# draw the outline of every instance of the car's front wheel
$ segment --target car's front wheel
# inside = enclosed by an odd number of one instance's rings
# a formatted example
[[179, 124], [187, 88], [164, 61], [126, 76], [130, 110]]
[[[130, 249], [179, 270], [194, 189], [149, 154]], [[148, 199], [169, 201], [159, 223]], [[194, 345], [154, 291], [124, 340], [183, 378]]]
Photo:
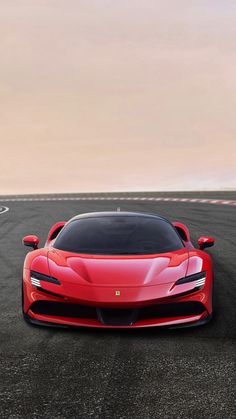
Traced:
[[22, 278], [21, 289], [21, 303], [22, 313], [25, 314], [24, 311], [24, 291], [23, 284], [23, 280]]

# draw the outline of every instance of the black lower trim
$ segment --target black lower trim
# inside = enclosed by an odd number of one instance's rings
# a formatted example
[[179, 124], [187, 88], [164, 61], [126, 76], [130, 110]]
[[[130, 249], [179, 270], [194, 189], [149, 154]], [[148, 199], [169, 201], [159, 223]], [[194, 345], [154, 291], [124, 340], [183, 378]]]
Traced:
[[31, 318], [28, 314], [24, 313], [23, 312], [23, 317], [25, 321], [29, 324], [39, 326], [51, 327], [66, 328], [66, 329], [74, 326], [71, 326], [49, 322], [42, 321]]
[[204, 319], [200, 320], [196, 322], [184, 323], [178, 325], [174, 325], [167, 327], [170, 329], [177, 329], [190, 328], [195, 327], [202, 326], [206, 324], [211, 321], [212, 317], [212, 314], [210, 315]]

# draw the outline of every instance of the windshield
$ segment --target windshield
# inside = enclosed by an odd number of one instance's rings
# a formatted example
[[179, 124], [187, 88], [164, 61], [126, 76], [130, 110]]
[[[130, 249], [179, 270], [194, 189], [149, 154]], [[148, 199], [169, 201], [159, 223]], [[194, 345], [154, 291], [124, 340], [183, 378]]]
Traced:
[[99, 217], [93, 217], [77, 219], [71, 222], [65, 226], [54, 243], [54, 247], [58, 249], [75, 253], [84, 254], [111, 255], [140, 255], [161, 253], [168, 252], [180, 249], [184, 247], [180, 238], [173, 227], [167, 221], [152, 217], [138, 216], [101, 216]]

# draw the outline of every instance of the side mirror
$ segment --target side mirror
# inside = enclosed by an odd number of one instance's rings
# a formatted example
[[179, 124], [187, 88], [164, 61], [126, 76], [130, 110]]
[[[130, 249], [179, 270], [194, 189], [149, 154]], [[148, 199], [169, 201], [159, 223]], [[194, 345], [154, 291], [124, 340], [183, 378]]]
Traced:
[[198, 244], [201, 251], [202, 250], [206, 248], [211, 247], [214, 245], [215, 241], [216, 240], [212, 237], [201, 236], [198, 240]]
[[37, 249], [40, 241], [38, 237], [34, 235], [27, 235], [29, 236], [25, 236], [22, 240], [22, 243], [26, 246], [31, 247], [35, 250]]

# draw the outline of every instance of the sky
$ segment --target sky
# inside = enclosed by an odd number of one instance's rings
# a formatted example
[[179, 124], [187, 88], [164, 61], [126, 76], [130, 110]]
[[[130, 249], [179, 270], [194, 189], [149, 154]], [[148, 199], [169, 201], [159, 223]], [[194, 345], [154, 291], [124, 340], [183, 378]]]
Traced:
[[224, 0], [49, 0], [0, 0], [0, 194], [22, 193], [123, 191], [236, 189], [236, 1]]

